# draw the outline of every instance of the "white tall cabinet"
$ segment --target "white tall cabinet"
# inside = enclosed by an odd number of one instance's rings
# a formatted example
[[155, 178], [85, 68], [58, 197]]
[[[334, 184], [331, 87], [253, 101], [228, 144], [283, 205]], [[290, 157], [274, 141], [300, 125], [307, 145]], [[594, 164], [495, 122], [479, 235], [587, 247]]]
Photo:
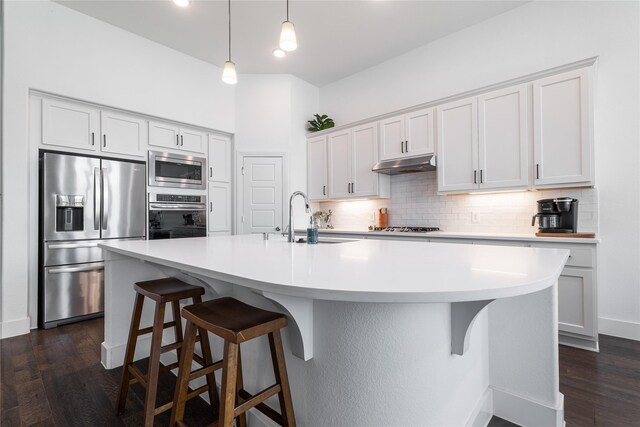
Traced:
[[549, 77], [535, 81], [533, 86], [535, 185], [541, 186], [572, 183], [578, 184], [591, 183], [593, 179], [593, 138], [592, 121], [591, 68], [585, 68]]
[[230, 136], [214, 134], [209, 134], [208, 139], [208, 160], [209, 164], [208, 177], [208, 227], [209, 235], [227, 235], [231, 233], [232, 227], [232, 210], [231, 162], [232, 144]]
[[327, 136], [320, 136], [313, 138], [309, 138], [307, 144], [307, 177], [308, 181], [307, 185], [308, 193], [308, 197], [313, 200], [323, 200], [328, 198], [327, 185]]
[[333, 199], [338, 198], [347, 198], [351, 196], [351, 157], [352, 153], [351, 144], [351, 129], [344, 129], [344, 130], [332, 133], [327, 135], [328, 157], [328, 172], [329, 198]]

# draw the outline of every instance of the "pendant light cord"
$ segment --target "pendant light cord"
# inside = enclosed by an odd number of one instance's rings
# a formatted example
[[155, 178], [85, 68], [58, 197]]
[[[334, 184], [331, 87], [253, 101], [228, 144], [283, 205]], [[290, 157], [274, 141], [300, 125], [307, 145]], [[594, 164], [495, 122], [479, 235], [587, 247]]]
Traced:
[[287, 0], [286, 3], [286, 20], [289, 21], [289, 0]]
[[231, 61], [231, 5], [231, 0], [228, 0], [228, 60]]

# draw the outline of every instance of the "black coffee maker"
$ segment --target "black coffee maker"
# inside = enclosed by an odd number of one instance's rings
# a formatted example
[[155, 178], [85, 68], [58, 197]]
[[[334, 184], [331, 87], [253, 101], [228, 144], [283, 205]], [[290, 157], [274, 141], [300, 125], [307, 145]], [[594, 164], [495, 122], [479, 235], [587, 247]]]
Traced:
[[578, 199], [567, 197], [537, 200], [538, 212], [532, 219], [532, 226], [534, 226], [537, 217], [539, 225], [538, 231], [545, 233], [576, 233], [578, 220]]

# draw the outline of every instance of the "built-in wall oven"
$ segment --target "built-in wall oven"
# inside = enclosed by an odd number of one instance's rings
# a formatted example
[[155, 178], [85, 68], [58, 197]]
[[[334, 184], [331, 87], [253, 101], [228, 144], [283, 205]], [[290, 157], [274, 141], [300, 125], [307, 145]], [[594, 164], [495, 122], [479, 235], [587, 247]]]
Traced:
[[205, 172], [206, 164], [206, 158], [163, 152], [149, 151], [148, 171], [149, 175], [148, 182], [149, 186], [181, 188], [206, 190], [206, 176]]
[[207, 227], [206, 222], [207, 213], [206, 208], [206, 197], [202, 195], [160, 194], [149, 194], [149, 222], [148, 235], [150, 240], [161, 239], [168, 239], [192, 237], [202, 237], [206, 236]]

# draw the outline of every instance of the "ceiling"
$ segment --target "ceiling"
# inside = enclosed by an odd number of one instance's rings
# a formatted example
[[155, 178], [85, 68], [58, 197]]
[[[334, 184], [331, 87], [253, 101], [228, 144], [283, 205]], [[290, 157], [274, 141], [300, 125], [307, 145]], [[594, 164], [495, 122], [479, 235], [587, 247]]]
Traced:
[[[231, 2], [232, 22], [232, 57], [239, 73], [285, 73], [292, 74], [317, 86], [321, 86], [345, 77], [457, 31], [522, 5], [525, 1], [399, 1], [389, 0], [367, 1], [290, 1], [290, 20], [295, 24], [299, 48], [282, 59], [275, 58], [271, 52], [277, 45], [281, 23], [286, 17], [285, 1], [249, 1], [235, 0]], [[103, 0], [83, 1], [53, 0], [58, 3], [189, 55], [221, 67], [227, 58], [227, 1], [195, 0], [189, 7], [180, 8], [170, 0]]]

